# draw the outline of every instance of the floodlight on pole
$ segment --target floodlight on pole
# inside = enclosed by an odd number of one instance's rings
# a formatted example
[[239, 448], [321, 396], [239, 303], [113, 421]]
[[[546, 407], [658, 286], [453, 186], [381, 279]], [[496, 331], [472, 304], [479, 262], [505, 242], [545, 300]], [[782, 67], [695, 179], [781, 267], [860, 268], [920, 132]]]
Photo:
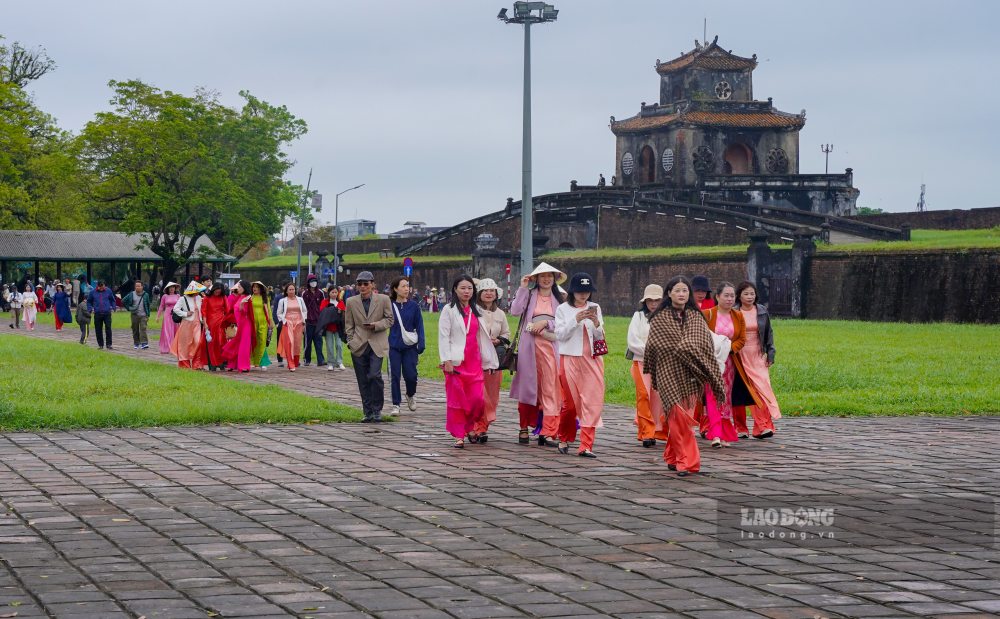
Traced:
[[351, 191], [361, 188], [366, 185], [363, 183], [344, 190], [335, 195], [335, 201], [334, 250], [334, 279], [333, 283], [336, 288], [338, 281], [338, 276], [340, 267], [339, 256], [339, 238], [340, 234], [339, 227], [339, 196]]
[[553, 5], [542, 2], [514, 2], [514, 17], [507, 17], [507, 9], [501, 9], [496, 18], [508, 24], [524, 24], [524, 59], [522, 162], [522, 187], [521, 266], [522, 275], [533, 271], [533, 219], [532, 186], [531, 129], [530, 25], [555, 21], [559, 12]]

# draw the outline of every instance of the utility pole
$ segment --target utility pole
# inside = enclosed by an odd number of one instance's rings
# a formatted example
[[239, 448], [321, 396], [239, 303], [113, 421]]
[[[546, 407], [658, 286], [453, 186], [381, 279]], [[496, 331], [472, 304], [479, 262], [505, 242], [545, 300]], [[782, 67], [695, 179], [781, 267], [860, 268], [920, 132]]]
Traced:
[[299, 283], [299, 274], [301, 270], [302, 246], [304, 231], [304, 226], [305, 212], [310, 190], [312, 171], [310, 167], [306, 190], [300, 207], [299, 218], [299, 231], [297, 247], [297, 263], [296, 274], [294, 281], [297, 287]]
[[920, 194], [919, 200], [917, 204], [917, 212], [924, 212], [926, 208], [925, 197], [925, 192], [926, 186], [923, 182], [921, 185]]
[[829, 172], [829, 155], [833, 150], [833, 144], [825, 144], [821, 146], [821, 151], [826, 155], [826, 160], [825, 173], [828, 174]]

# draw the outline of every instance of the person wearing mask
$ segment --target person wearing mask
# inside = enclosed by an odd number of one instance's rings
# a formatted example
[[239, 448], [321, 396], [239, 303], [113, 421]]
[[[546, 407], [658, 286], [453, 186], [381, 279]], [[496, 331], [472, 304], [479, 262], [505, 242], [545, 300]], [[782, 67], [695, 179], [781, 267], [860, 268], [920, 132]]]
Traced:
[[520, 421], [518, 441], [522, 444], [530, 443], [528, 426], [534, 426], [538, 434], [538, 444], [544, 446], [557, 446], [556, 442], [548, 438], [557, 436], [562, 400], [559, 372], [559, 346], [555, 334], [555, 310], [565, 299], [557, 285], [566, 280], [566, 274], [543, 262], [533, 272], [523, 277], [510, 309], [511, 315], [519, 316], [519, 331], [517, 335], [517, 365], [509, 396], [517, 401]]
[[177, 323], [172, 319], [174, 307], [181, 297], [179, 296], [180, 285], [174, 282], [168, 282], [164, 288], [158, 306], [157, 318], [162, 321], [159, 342], [159, 346], [160, 354], [170, 354], [170, 346], [176, 333]]
[[328, 292], [328, 297], [320, 304], [320, 315], [316, 326], [324, 335], [325, 339], [328, 367], [328, 372], [337, 369], [342, 371], [347, 370], [343, 364], [343, 345], [346, 341], [344, 318], [344, 302], [340, 300], [340, 293], [337, 287], [332, 287]]
[[223, 294], [223, 285], [217, 281], [211, 288], [207, 296], [202, 299], [202, 309], [203, 317], [206, 327], [206, 342], [207, 364], [210, 371], [222, 370], [226, 364], [223, 352], [223, 348], [226, 342], [225, 331], [227, 325], [236, 322], [231, 314], [228, 301]]
[[21, 319], [23, 308], [23, 294], [18, 290], [16, 286], [12, 284], [8, 288], [6, 295], [6, 299], [9, 305], [11, 317], [10, 329], [21, 329]]
[[92, 314], [89, 308], [86, 295], [81, 291], [77, 301], [76, 315], [76, 319], [81, 331], [80, 344], [85, 344], [89, 336], [89, 330]]
[[[740, 311], [743, 315], [746, 328], [746, 342], [739, 354], [746, 377], [761, 401], [761, 405], [752, 407], [754, 438], [762, 439], [773, 437], [775, 430], [774, 421], [782, 417], [770, 380], [769, 369], [775, 361], [775, 351], [772, 328], [767, 308], [757, 302], [757, 290], [751, 282], [745, 281], [736, 286], [736, 296], [740, 304]], [[737, 432], [744, 437], [749, 434], [746, 422], [746, 408], [734, 406], [734, 416]]]
[[560, 420], [558, 451], [567, 455], [570, 443], [576, 440], [576, 423], [580, 425], [580, 444], [577, 455], [581, 457], [597, 458], [593, 451], [596, 429], [603, 426], [602, 414], [605, 391], [604, 360], [594, 343], [605, 339], [603, 318], [600, 306], [590, 299], [596, 290], [591, 276], [587, 273], [575, 273], [570, 281], [567, 300], [558, 306], [555, 316], [555, 333], [559, 344], [561, 375], [565, 384], [564, 399], [573, 403], [561, 412], [567, 417]]
[[443, 307], [439, 323], [438, 344], [442, 370], [445, 376], [446, 404], [446, 429], [455, 439], [454, 448], [463, 448], [467, 437], [471, 443], [479, 442], [479, 437], [473, 430], [484, 413], [484, 370], [498, 368], [495, 349], [484, 325], [480, 320], [479, 312], [474, 302], [475, 286], [471, 276], [462, 275], [453, 283], [451, 291], [451, 302]]
[[692, 416], [695, 404], [707, 383], [718, 401], [725, 401], [726, 390], [715, 354], [715, 345], [705, 317], [695, 303], [691, 291], [692, 285], [685, 277], [675, 276], [664, 287], [666, 297], [649, 319], [650, 329], [644, 352], [644, 372], [651, 375], [652, 388], [658, 392], [666, 412], [668, 432], [664, 457], [669, 469], [677, 471], [679, 477], [700, 471], [700, 454], [692, 430], [695, 422]]
[[147, 326], [151, 303], [149, 294], [145, 292], [143, 284], [137, 280], [134, 285], [134, 290], [126, 294], [122, 300], [123, 308], [130, 312], [134, 349], [141, 350], [149, 349], [147, 330]]
[[418, 358], [425, 350], [425, 338], [422, 314], [418, 305], [410, 299], [409, 279], [405, 277], [397, 277], [389, 285], [389, 295], [395, 319], [389, 330], [389, 365], [391, 381], [392, 415], [398, 415], [402, 401], [400, 382], [401, 374], [405, 383], [407, 407], [411, 412], [416, 410], [415, 397], [418, 374], [417, 370]]
[[105, 349], [112, 350], [112, 314], [117, 308], [117, 303], [113, 291], [107, 287], [104, 280], [99, 280], [96, 287], [88, 294], [88, 304], [92, 312], [94, 323], [94, 329], [99, 349]]
[[658, 393], [651, 388], [651, 376], [643, 372], [644, 352], [649, 333], [649, 318], [661, 303], [663, 298], [663, 288], [656, 284], [650, 284], [645, 288], [639, 309], [634, 313], [628, 328], [626, 358], [632, 361], [630, 372], [636, 388], [636, 422], [638, 430], [638, 438], [644, 448], [656, 446], [656, 440], [666, 440], [666, 429], [661, 422], [663, 418], [663, 408]]
[[62, 330], [63, 325], [67, 323], [72, 323], [71, 299], [69, 295], [66, 291], [65, 285], [61, 282], [57, 282], [55, 286], [55, 292], [53, 296], [53, 311], [56, 329], [57, 332]]
[[384, 401], [384, 383], [381, 373], [382, 361], [389, 353], [388, 331], [394, 320], [391, 301], [387, 296], [375, 292], [374, 277], [370, 271], [361, 271], [356, 280], [358, 294], [349, 298], [345, 305], [345, 331], [363, 405], [364, 422], [380, 422]]
[[717, 334], [730, 338], [730, 353], [726, 359], [723, 374], [726, 390], [726, 401], [717, 401], [709, 388], [705, 392], [705, 414], [708, 420], [708, 429], [705, 437], [711, 441], [714, 448], [723, 447], [738, 440], [737, 434], [733, 419], [733, 407], [737, 406], [756, 405], [758, 399], [747, 379], [739, 354], [746, 342], [746, 331], [743, 313], [733, 307], [736, 301], [735, 286], [728, 282], [723, 282], [717, 287], [716, 296], [718, 305], [708, 310], [703, 310], [710, 330]]
[[305, 326], [305, 357], [304, 366], [310, 366], [312, 359], [312, 351], [315, 347], [317, 366], [326, 365], [323, 348], [323, 334], [317, 327], [320, 311], [319, 307], [327, 295], [318, 287], [318, 277], [311, 272], [307, 278], [306, 288], [301, 292], [301, 297], [305, 303], [308, 314]]
[[703, 275], [698, 275], [693, 277], [691, 281], [694, 291], [694, 300], [696, 305], [702, 310], [710, 309], [716, 305], [716, 301], [712, 297], [712, 290], [708, 278]]
[[171, 344], [171, 353], [178, 359], [178, 367], [193, 369], [203, 369], [205, 362], [205, 350], [204, 321], [202, 315], [202, 299], [200, 295], [205, 289], [194, 279], [186, 288], [182, 299], [175, 304], [173, 313], [182, 319], [178, 326], [176, 334]]
[[499, 361], [510, 345], [511, 334], [506, 315], [499, 307], [499, 300], [502, 296], [503, 292], [493, 279], [487, 278], [476, 283], [479, 319], [491, 341], [498, 359], [497, 368], [484, 368], [484, 413], [475, 426], [473, 431], [481, 444], [487, 442], [489, 427], [496, 419], [496, 412], [498, 407], [503, 374], [499, 366]]
[[22, 299], [22, 304], [24, 320], [29, 331], [33, 331], [35, 327], [38, 309], [38, 297], [30, 284], [27, 284]]
[[284, 288], [285, 295], [278, 303], [277, 318], [282, 327], [278, 340], [277, 347], [277, 353], [285, 358], [289, 371], [294, 372], [298, 368], [303, 344], [303, 339], [308, 312], [303, 298], [297, 295], [295, 283], [289, 283]]

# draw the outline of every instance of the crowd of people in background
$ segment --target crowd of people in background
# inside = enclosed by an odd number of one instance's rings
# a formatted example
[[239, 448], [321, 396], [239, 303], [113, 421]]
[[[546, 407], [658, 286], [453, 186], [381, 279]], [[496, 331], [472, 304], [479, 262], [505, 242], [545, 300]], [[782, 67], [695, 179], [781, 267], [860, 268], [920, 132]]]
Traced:
[[[134, 350], [149, 349], [147, 325], [154, 309], [160, 322], [159, 353], [174, 355], [180, 368], [238, 372], [265, 371], [275, 363], [293, 372], [314, 362], [330, 371], [345, 371], [344, 346], [351, 357], [366, 423], [382, 421], [384, 405], [383, 360], [388, 359], [391, 415], [399, 415], [402, 405], [415, 412], [419, 359], [426, 347], [423, 312], [439, 312], [438, 347], [446, 394], [445, 426], [459, 449], [470, 443], [486, 443], [499, 405], [503, 370], [514, 373], [509, 396], [517, 402], [519, 424], [518, 443], [554, 447], [557, 453], [568, 454], [572, 443], [580, 457], [596, 458], [596, 432], [601, 428], [606, 379], [603, 355], [608, 353], [603, 314], [589, 273], [567, 274], [544, 262], [523, 278], [508, 306], [503, 305], [504, 290], [492, 279], [456, 278], [449, 290], [429, 286], [418, 292], [407, 277], [396, 277], [378, 292], [372, 272], [362, 271], [351, 286], [321, 286], [313, 273], [301, 288], [291, 281], [277, 287], [241, 280], [228, 287], [206, 276], [183, 287], [172, 280], [148, 288], [140, 281], [124, 283], [116, 293], [103, 282], [27, 280], [3, 286], [0, 302], [11, 317], [9, 328], [35, 330], [38, 313], [52, 311], [57, 332], [74, 321], [80, 326], [80, 344], [88, 343], [92, 324], [98, 348], [113, 350], [111, 315], [117, 311], [129, 312]], [[638, 441], [646, 449], [663, 442], [666, 465], [682, 476], [700, 471], [699, 436], [713, 448], [725, 448], [745, 438], [770, 439], [781, 415], [768, 372], [775, 359], [774, 337], [767, 308], [757, 302], [757, 290], [751, 282], [720, 282], [713, 289], [705, 275], [646, 285], [630, 322], [624, 349], [636, 391], [635, 420]], [[512, 336], [505, 308], [518, 324]], [[276, 343], [274, 362], [267, 353], [273, 339]]]

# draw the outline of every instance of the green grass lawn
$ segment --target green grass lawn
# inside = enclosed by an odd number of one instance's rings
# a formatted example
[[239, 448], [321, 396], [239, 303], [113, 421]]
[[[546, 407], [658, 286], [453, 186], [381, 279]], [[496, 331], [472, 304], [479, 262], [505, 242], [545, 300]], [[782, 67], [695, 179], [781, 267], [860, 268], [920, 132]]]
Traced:
[[[1000, 341], [1000, 326], [941, 324], [909, 324], [775, 319], [776, 363], [772, 368], [772, 381], [783, 413], [790, 415], [1000, 414], [1000, 347], [983, 344]], [[606, 317], [610, 353], [605, 357], [607, 402], [625, 405], [634, 405], [635, 392], [624, 350], [629, 317]], [[437, 339], [437, 314], [424, 314], [428, 346], [420, 359], [419, 374], [440, 381]], [[505, 374], [504, 386], [509, 386], [510, 376]]]
[[0, 374], [4, 386], [0, 393], [0, 431], [15, 431], [99, 427], [136, 427], [230, 423], [294, 423], [320, 421], [361, 421], [361, 412], [351, 407], [314, 398], [278, 387], [254, 385], [201, 372], [188, 371], [154, 362], [136, 360], [72, 343], [55, 342], [26, 337], [2, 337], [0, 341]]
[[[122, 310], [112, 313], [112, 329], [126, 329], [131, 331], [131, 318], [129, 312]], [[152, 317], [147, 321], [147, 333], [150, 341], [158, 341], [161, 328], [162, 322], [156, 318], [154, 310]], [[50, 312], [42, 314], [37, 314], [37, 328], [43, 328], [54, 327], [54, 315]], [[75, 320], [75, 308], [73, 308], [74, 322], [64, 326], [64, 330], [75, 333], [79, 336], [79, 327]], [[6, 322], [0, 321], [0, 325], [9, 323], [9, 313], [5, 314], [8, 318]], [[91, 339], [93, 339], [93, 319], [91, 322]]]

